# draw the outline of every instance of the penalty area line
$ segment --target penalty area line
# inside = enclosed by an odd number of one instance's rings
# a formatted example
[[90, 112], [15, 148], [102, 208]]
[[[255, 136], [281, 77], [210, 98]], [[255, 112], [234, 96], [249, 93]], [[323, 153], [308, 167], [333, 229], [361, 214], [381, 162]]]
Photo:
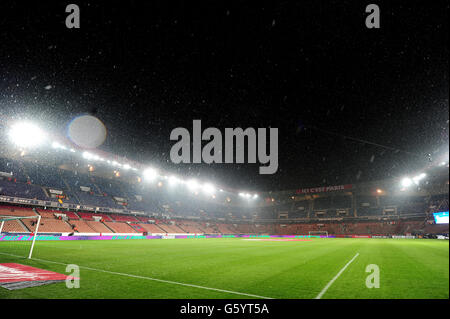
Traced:
[[358, 253], [339, 271], [338, 273], [322, 290], [315, 298], [316, 299], [321, 299], [322, 297], [330, 287], [338, 278], [346, 269], [359, 255], [359, 253]]
[[[215, 291], [225, 293], [238, 295], [256, 298], [263, 299], [275, 299], [269, 297], [261, 296], [253, 294], [246, 293], [227, 290], [197, 285], [166, 280], [149, 277], [142, 276], [130, 274], [111, 271], [100, 269], [83, 266], [79, 266], [79, 268], [94, 271], [100, 272], [122, 276], [153, 281], [170, 284], [201, 289]], [[70, 264], [48, 260], [36, 258], [31, 258], [31, 260], [57, 264], [66, 266]], [[25, 257], [12, 254], [4, 253], [0, 252], [0, 254], [16, 257], [25, 258]]]

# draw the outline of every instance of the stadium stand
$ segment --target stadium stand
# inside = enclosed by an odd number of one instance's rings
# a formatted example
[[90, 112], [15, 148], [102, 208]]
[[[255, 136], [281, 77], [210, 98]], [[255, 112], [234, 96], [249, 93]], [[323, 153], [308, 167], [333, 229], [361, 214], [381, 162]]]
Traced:
[[[44, 233], [60, 233], [65, 232], [69, 233], [73, 231], [71, 226], [66, 222], [63, 220], [47, 218], [42, 218], [40, 224], [39, 228], [39, 232]], [[31, 231], [35, 230], [36, 225], [35, 221], [28, 219], [23, 219], [23, 222], [27, 228]]]
[[138, 224], [146, 231], [150, 233], [165, 233], [165, 231], [160, 228], [155, 224]]
[[129, 225], [130, 224], [119, 222], [105, 222], [105, 225], [112, 230], [117, 233], [137, 233], [134, 228]]
[[13, 220], [11, 221], [7, 221], [5, 222], [3, 227], [2, 232], [16, 232], [18, 233], [27, 232], [29, 231], [26, 227], [21, 221], [17, 220]]
[[[327, 231], [331, 234], [341, 235], [352, 234], [358, 235], [371, 234], [419, 234], [448, 232], [448, 225], [435, 225], [433, 221], [433, 212], [448, 211], [448, 175], [423, 186], [420, 192], [412, 192], [401, 194], [388, 187], [377, 193], [373, 184], [357, 185], [351, 190], [311, 196], [299, 195], [293, 192], [270, 193], [263, 204], [257, 206], [239, 205], [234, 202], [230, 205], [193, 197], [180, 192], [175, 196], [167, 191], [154, 189], [151, 192], [140, 183], [96, 176], [85, 172], [57, 168], [31, 161], [22, 161], [0, 158], [0, 196], [20, 198], [22, 205], [1, 204], [0, 209], [0, 216], [36, 216], [35, 212], [22, 199], [59, 203], [58, 209], [43, 209], [44, 204], [36, 206], [44, 225], [41, 231], [57, 232], [116, 233], [180, 233], [235, 234], [239, 233], [256, 234], [294, 234], [305, 235], [312, 231]], [[23, 231], [27, 222], [18, 221], [5, 223], [4, 231]], [[61, 199], [51, 198], [50, 188], [61, 190], [66, 197]], [[94, 221], [94, 216], [99, 216], [102, 221]], [[61, 219], [56, 218], [55, 214], [64, 214]], [[70, 208], [60, 204], [73, 204]], [[125, 209], [128, 213], [115, 213]]]
[[40, 186], [33, 185], [11, 181], [0, 180], [0, 195], [12, 196], [13, 197], [25, 198], [45, 200], [48, 199], [43, 190]]
[[31, 209], [33, 208], [28, 208], [16, 206], [0, 206], [0, 215], [5, 216], [15, 216], [19, 217], [26, 216], [37, 216], [37, 214]]
[[125, 221], [136, 222], [139, 220], [134, 217], [135, 216], [123, 215], [115, 214], [111, 214], [110, 216], [113, 220], [118, 221]]
[[74, 227], [73, 230], [79, 233], [92, 233], [96, 232], [93, 228], [89, 226], [88, 221], [82, 220], [71, 220], [69, 223]]
[[99, 233], [110, 233], [114, 232], [113, 230], [107, 227], [104, 223], [95, 221], [86, 221], [86, 223], [94, 232]]

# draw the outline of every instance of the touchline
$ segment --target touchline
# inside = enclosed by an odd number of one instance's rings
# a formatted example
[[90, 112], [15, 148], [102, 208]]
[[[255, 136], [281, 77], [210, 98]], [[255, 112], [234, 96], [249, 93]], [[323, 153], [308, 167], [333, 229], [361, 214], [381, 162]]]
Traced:
[[[247, 128], [244, 130], [241, 128], [225, 128], [225, 147], [223, 150], [223, 142], [222, 133], [219, 129], [212, 127], [206, 128], [203, 132], [201, 126], [201, 120], [193, 120], [192, 139], [192, 162], [191, 159], [191, 133], [185, 128], [179, 127], [172, 130], [170, 136], [170, 141], [177, 141], [172, 147], [170, 151], [170, 157], [172, 162], [176, 164], [181, 163], [245, 163], [245, 140], [247, 137], [247, 163], [256, 163], [267, 164], [259, 167], [259, 174], [274, 174], [278, 168], [278, 128]], [[270, 151], [267, 150], [267, 129], [269, 132], [269, 141]], [[209, 142], [202, 147], [202, 141], [209, 141]]]

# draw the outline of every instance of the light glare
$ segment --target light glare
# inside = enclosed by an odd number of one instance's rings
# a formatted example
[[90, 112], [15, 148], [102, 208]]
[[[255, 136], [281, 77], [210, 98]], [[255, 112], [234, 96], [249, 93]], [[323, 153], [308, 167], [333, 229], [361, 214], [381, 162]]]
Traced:
[[157, 178], [158, 174], [156, 170], [152, 168], [148, 168], [143, 172], [145, 180], [151, 182], [149, 181], [153, 181]]
[[208, 194], [211, 194], [215, 192], [215, 187], [211, 184], [207, 183], [203, 185], [203, 191]]
[[403, 187], [407, 187], [411, 186], [413, 182], [412, 182], [411, 178], [407, 177], [406, 177], [402, 179], [401, 184]]
[[26, 122], [21, 122], [23, 123], [18, 123], [12, 126], [8, 134], [11, 141], [18, 146], [28, 148], [35, 147], [40, 145], [44, 142], [45, 138], [45, 134], [39, 127], [32, 123]]
[[190, 190], [194, 190], [198, 189], [199, 185], [200, 186], [197, 181], [193, 179], [194, 180], [189, 180], [187, 183], [187, 185]]

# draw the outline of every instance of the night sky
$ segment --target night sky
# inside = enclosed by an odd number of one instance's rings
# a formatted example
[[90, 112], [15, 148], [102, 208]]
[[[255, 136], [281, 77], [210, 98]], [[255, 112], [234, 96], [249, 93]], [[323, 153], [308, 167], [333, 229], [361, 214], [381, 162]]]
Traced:
[[[401, 176], [430, 164], [427, 152], [436, 157], [448, 151], [449, 73], [448, 52], [448, 1], [277, 1], [271, 2], [221, 1], [114, 1], [26, 2], [2, 0], [0, 4], [0, 109], [8, 116], [26, 116], [48, 123], [53, 121], [62, 135], [69, 120], [87, 111], [98, 117], [108, 128], [108, 137], [100, 149], [185, 175], [196, 176], [235, 188], [254, 190], [278, 190], [312, 186], [335, 185]], [[193, 119], [201, 119], [203, 128], [216, 126], [224, 133], [225, 127], [277, 127], [279, 131], [279, 169], [275, 175], [258, 175], [259, 164], [171, 164], [169, 154], [173, 142], [169, 140], [171, 130], [180, 126], [192, 130]], [[373, 2], [381, 7], [381, 29], [365, 28], [365, 6]], [[81, 12], [81, 29], [65, 28], [65, 6], [70, 3], [79, 4]]]

